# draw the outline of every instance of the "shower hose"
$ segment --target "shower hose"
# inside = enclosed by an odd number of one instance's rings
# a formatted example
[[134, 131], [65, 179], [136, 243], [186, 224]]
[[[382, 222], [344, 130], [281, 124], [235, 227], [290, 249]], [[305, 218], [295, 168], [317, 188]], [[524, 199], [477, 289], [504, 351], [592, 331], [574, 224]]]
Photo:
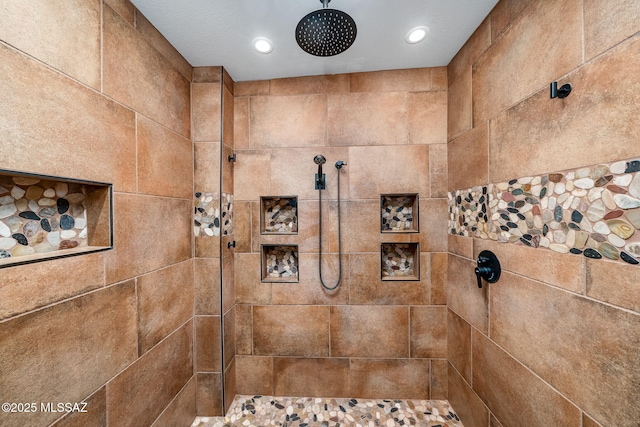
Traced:
[[337, 202], [338, 224], [338, 250], [339, 274], [337, 282], [333, 287], [327, 286], [324, 282], [322, 275], [322, 190], [319, 188], [319, 264], [319, 275], [321, 284], [324, 289], [331, 291], [337, 289], [341, 282], [342, 267], [341, 250], [341, 228], [340, 196], [340, 176], [341, 168], [337, 168], [338, 175], [337, 182], [338, 186], [337, 193]]

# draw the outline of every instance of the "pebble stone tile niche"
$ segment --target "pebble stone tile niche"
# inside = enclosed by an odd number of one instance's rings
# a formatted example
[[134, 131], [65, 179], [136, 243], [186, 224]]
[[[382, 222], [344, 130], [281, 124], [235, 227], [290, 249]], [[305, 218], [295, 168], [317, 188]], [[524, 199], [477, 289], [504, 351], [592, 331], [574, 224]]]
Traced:
[[112, 184], [83, 181], [0, 170], [0, 268], [20, 264], [107, 250], [113, 248], [112, 227]]
[[298, 234], [298, 227], [297, 196], [273, 196], [269, 197], [263, 196], [260, 198], [261, 210], [261, 234]]
[[419, 207], [417, 194], [384, 194], [380, 196], [381, 222], [381, 233], [419, 233]]
[[541, 175], [525, 177], [448, 193], [449, 209], [449, 230], [451, 234], [481, 238], [538, 248], [545, 248], [560, 253], [569, 253], [595, 259], [608, 259], [635, 265], [640, 264], [640, 174], [640, 158]]
[[211, 236], [229, 235], [233, 233], [233, 207], [234, 203], [232, 194], [222, 193], [221, 198], [217, 192], [205, 192], [199, 191], [194, 194], [194, 236]]
[[261, 272], [262, 282], [267, 283], [279, 282], [298, 283], [299, 279], [298, 245], [261, 245]]
[[420, 281], [419, 273], [420, 271], [419, 264], [420, 252], [418, 243], [381, 243], [381, 279], [384, 281]]

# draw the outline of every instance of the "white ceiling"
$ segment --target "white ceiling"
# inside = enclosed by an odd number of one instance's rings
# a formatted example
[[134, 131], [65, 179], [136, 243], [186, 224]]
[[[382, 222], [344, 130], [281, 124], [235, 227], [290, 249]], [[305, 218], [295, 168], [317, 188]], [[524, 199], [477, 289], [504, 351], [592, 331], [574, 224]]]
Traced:
[[[134, 4], [187, 60], [193, 66], [224, 66], [235, 81], [261, 80], [275, 78], [423, 67], [446, 66], [499, 0], [332, 0], [328, 7], [346, 12], [355, 20], [358, 32], [354, 44], [345, 52], [333, 57], [316, 57], [306, 53], [297, 45], [294, 32], [298, 21], [308, 13], [322, 8], [322, 2], [317, 0], [131, 0]], [[426, 25], [430, 30], [429, 37], [420, 43], [412, 45], [405, 42], [406, 32], [419, 25]], [[260, 54], [253, 49], [251, 42], [255, 37], [266, 37], [273, 41], [274, 48], [271, 54]]]

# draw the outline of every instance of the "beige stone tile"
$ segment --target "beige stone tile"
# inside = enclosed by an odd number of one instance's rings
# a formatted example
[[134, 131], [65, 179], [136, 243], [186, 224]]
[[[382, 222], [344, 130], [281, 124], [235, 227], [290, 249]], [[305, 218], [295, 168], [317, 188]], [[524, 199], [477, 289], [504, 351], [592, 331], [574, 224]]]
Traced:
[[221, 83], [193, 83], [191, 87], [193, 126], [193, 137], [194, 141], [212, 142], [221, 142], [221, 121], [222, 117], [221, 90]]
[[220, 303], [221, 299], [220, 278], [220, 262], [219, 258], [194, 258], [194, 281], [195, 303], [195, 315], [220, 315]]
[[195, 353], [194, 364], [195, 362], [194, 370], [198, 372], [222, 372], [221, 330], [221, 321], [220, 316], [194, 316], [195, 328]]
[[229, 366], [236, 353], [236, 333], [235, 329], [236, 323], [235, 306], [223, 315], [223, 341], [224, 349], [223, 353], [224, 365], [225, 370], [229, 369]]
[[[235, 125], [234, 114], [235, 111], [233, 95], [225, 83], [223, 92], [222, 125], [223, 143], [233, 149], [234, 147], [234, 129]], [[223, 160], [227, 160], [226, 155]]]
[[3, 5], [0, 15], [0, 40], [41, 61], [81, 82], [99, 90], [100, 82], [100, 0], [85, 1], [79, 0], [52, 3], [45, 0], [38, 0], [30, 3], [20, 2], [9, 2]]
[[[300, 253], [317, 253], [319, 249], [319, 203], [317, 199], [305, 201], [298, 200], [298, 235], [296, 239], [299, 245], [299, 249]], [[337, 246], [337, 227], [337, 216], [334, 221], [333, 208], [336, 202], [329, 202], [329, 204], [323, 196], [322, 208], [323, 232], [322, 247], [325, 254], [329, 249], [336, 250]], [[341, 182], [342, 189], [344, 189], [345, 183]]]
[[[339, 287], [333, 291], [326, 290], [321, 286], [318, 265], [318, 254], [299, 254], [299, 283], [272, 283], [272, 304], [294, 304], [325, 305], [348, 304], [350, 294], [350, 286], [349, 255], [343, 255], [342, 264], [342, 273]], [[329, 287], [334, 287], [337, 283], [339, 274], [338, 254], [329, 254], [323, 253], [322, 257], [323, 267], [323, 282]]]
[[447, 141], [447, 92], [444, 90], [435, 92], [425, 92], [411, 93], [407, 94], [407, 109], [408, 119], [409, 141], [412, 144], [445, 144]]
[[479, 185], [487, 185], [489, 182], [488, 170], [489, 166], [489, 127], [486, 122], [452, 140], [448, 144], [448, 160], [449, 164], [448, 191], [467, 189]]
[[448, 361], [458, 372], [462, 376], [466, 382], [471, 383], [471, 325], [452, 311], [448, 309], [447, 322], [447, 343], [448, 353], [447, 357]]
[[236, 97], [234, 100], [234, 149], [247, 149], [250, 147], [249, 138], [249, 97]]
[[237, 394], [256, 395], [274, 395], [273, 386], [274, 380], [273, 375], [274, 365], [272, 357], [246, 356], [236, 356], [236, 374], [237, 378], [236, 389]]
[[182, 425], [187, 426], [193, 423], [196, 413], [196, 398], [197, 384], [196, 377], [193, 376], [172, 402], [167, 407], [151, 426], [154, 427], [173, 427]]
[[582, 427], [603, 427], [598, 423], [592, 419], [586, 414], [583, 411], [582, 416]]
[[197, 416], [221, 416], [223, 412], [222, 403], [222, 385], [223, 375], [220, 373], [197, 373], [197, 390], [196, 398]]
[[431, 359], [431, 372], [430, 399], [446, 400], [448, 395], [448, 365], [447, 360]]
[[316, 94], [343, 93], [349, 93], [351, 77], [349, 74], [339, 74], [337, 75], [327, 75], [299, 77], [276, 79], [271, 80], [270, 89], [270, 95], [293, 95]]
[[[235, 258], [234, 254], [229, 255], [222, 259], [222, 286], [221, 290], [222, 294], [222, 307], [223, 313], [226, 313], [236, 301], [235, 288], [235, 277], [234, 270]], [[224, 242], [224, 250], [227, 251], [226, 244]]]
[[242, 304], [238, 304], [235, 306], [236, 312], [236, 355], [251, 355], [253, 352], [253, 309], [251, 305]]
[[448, 248], [451, 253], [470, 259], [474, 258], [473, 250], [474, 238], [448, 234]]
[[[113, 283], [148, 272], [169, 265], [183, 261], [191, 256], [191, 219], [187, 212], [191, 212], [192, 205], [191, 201], [115, 193], [113, 198], [114, 204], [114, 237], [115, 247], [113, 251], [106, 253], [106, 273], [107, 283]], [[162, 233], [158, 233], [158, 224], [162, 224]]]
[[383, 306], [331, 306], [330, 334], [331, 344], [331, 357], [381, 357], [397, 358], [409, 356], [409, 307]]
[[[342, 241], [342, 250], [348, 253], [353, 252], [380, 252], [380, 241], [385, 238], [392, 239], [396, 236], [381, 235], [380, 230], [380, 201], [378, 196], [377, 200], [349, 200], [341, 204], [341, 220], [343, 221], [341, 225]], [[337, 211], [328, 219], [322, 219], [325, 221], [323, 233], [331, 229], [332, 250], [337, 252]], [[379, 267], [370, 273], [380, 276]]]
[[[353, 199], [374, 199], [379, 200], [380, 194], [413, 193], [418, 193], [421, 199], [425, 198], [430, 196], [429, 168], [429, 146], [380, 146], [370, 147], [349, 147], [349, 197]], [[394, 179], [390, 180], [391, 175]]]
[[496, 40], [514, 21], [522, 12], [528, 6], [536, 0], [503, 0], [498, 3], [490, 13], [491, 33], [491, 39]]
[[107, 384], [107, 412], [109, 423], [118, 426], [150, 425], [178, 393], [193, 375], [192, 352], [193, 324], [190, 322], [176, 331], [152, 350], [137, 360]]
[[488, 330], [488, 311], [489, 307], [488, 294], [488, 285], [485, 283], [481, 289], [477, 287], [477, 280], [474, 271], [476, 264], [475, 262], [449, 253], [448, 266], [447, 303], [449, 308], [479, 330], [486, 333]]
[[473, 362], [473, 388], [499, 420], [508, 425], [519, 425], [526, 422], [532, 425], [555, 425], [579, 427], [581, 425], [579, 409], [504, 351], [482, 334], [474, 330], [472, 334]]
[[234, 86], [234, 94], [236, 97], [247, 96], [256, 96], [269, 95], [271, 82], [270, 80], [263, 80], [261, 81], [251, 81], [237, 82]]
[[602, 262], [593, 262], [589, 259], [586, 263], [586, 294], [591, 297], [613, 304], [639, 312], [640, 312], [640, 298], [638, 298], [638, 288], [637, 284], [640, 283], [640, 272], [637, 266], [627, 265], [622, 265], [619, 263], [600, 260]]
[[285, 358], [275, 357], [274, 362], [274, 395], [279, 396], [304, 396], [327, 397], [352, 397], [349, 393], [350, 363], [349, 359], [343, 358]]
[[234, 95], [235, 82], [228, 72], [227, 68], [221, 67], [222, 69], [222, 77], [224, 85], [229, 91], [232, 96]]
[[236, 394], [236, 385], [237, 381], [236, 378], [235, 357], [231, 363], [229, 367], [226, 369], [224, 377], [224, 391], [225, 412], [227, 412]]
[[411, 235], [411, 241], [420, 243], [420, 250], [424, 252], [446, 252], [448, 243], [448, 208], [447, 199], [430, 199], [421, 197], [420, 204], [420, 233]]
[[489, 411], [480, 399], [471, 388], [467, 382], [465, 382], [455, 369], [449, 363], [448, 370], [448, 399], [451, 405], [459, 416], [465, 427], [484, 427], [488, 425], [489, 421]]
[[355, 398], [388, 398], [411, 399], [427, 399], [429, 395], [429, 381], [416, 381], [416, 378], [428, 379], [430, 375], [430, 365], [429, 360], [423, 359], [351, 359], [351, 396]]
[[[495, 182], [520, 177], [615, 161], [637, 156], [635, 145], [640, 137], [640, 132], [632, 123], [639, 113], [640, 85], [637, 76], [640, 72], [640, 61], [629, 60], [640, 57], [640, 37], [620, 45], [574, 72], [557, 84], [561, 85], [569, 82], [576, 88], [569, 97], [562, 100], [550, 100], [548, 87], [515, 107], [501, 114], [491, 123], [490, 150], [490, 181]], [[527, 151], [527, 162], [514, 158], [522, 155], [522, 147], [535, 145], [537, 149]], [[539, 120], [543, 116], [554, 120]], [[587, 143], [590, 149], [583, 149]]]
[[130, 0], [104, 0], [104, 3], [108, 5], [117, 13], [127, 22], [132, 25], [134, 25], [135, 7]]
[[472, 68], [470, 67], [461, 72], [460, 76], [451, 84], [447, 93], [448, 95], [447, 135], [449, 141], [454, 139], [473, 128], [473, 106], [472, 83]]
[[201, 67], [193, 67], [192, 74], [192, 83], [220, 83], [222, 80], [223, 71], [222, 67], [218, 66], [205, 66]]
[[485, 19], [478, 27], [462, 48], [457, 53], [447, 66], [448, 84], [450, 88], [458, 79], [462, 75], [468, 73], [471, 68], [482, 54], [488, 49], [491, 44], [491, 33], [492, 23], [489, 19]]
[[410, 357], [415, 358], [447, 358], [447, 309], [444, 307], [410, 307]]
[[327, 97], [323, 95], [295, 95], [293, 96], [268, 96], [252, 97], [250, 103], [250, 145], [252, 149], [261, 148], [292, 147], [322, 146], [326, 144], [327, 108]]
[[[0, 395], [9, 402], [79, 402], [135, 360], [137, 355], [136, 341], [135, 284], [131, 281], [101, 290], [0, 323], [0, 356], [2, 360], [2, 381], [0, 385]], [[24, 425], [47, 425], [58, 418], [59, 414], [48, 412], [0, 415], [0, 424], [13, 425], [18, 422]]]
[[[508, 273], [503, 273], [498, 286], [491, 288], [491, 336], [493, 340], [597, 421], [614, 425], [631, 425], [640, 418], [640, 409], [636, 403], [640, 397], [640, 390], [637, 386], [640, 372], [629, 367], [640, 365], [640, 355], [637, 350], [640, 339], [640, 318], [634, 314]], [[508, 424], [503, 418], [499, 417], [503, 423]]]
[[172, 197], [191, 198], [193, 190], [193, 148], [190, 140], [172, 132], [142, 116], [137, 116], [137, 135], [138, 147], [137, 158], [138, 192], [148, 194]]
[[192, 81], [192, 67], [184, 58], [139, 10], [135, 9], [136, 29], [140, 32], [147, 43], [148, 43], [166, 59], [172, 67], [183, 75], [187, 80]]
[[503, 270], [515, 273], [578, 293], [582, 293], [586, 258], [573, 256], [569, 254], [559, 254], [543, 248], [533, 248], [478, 239], [474, 242], [474, 260], [482, 250], [489, 250], [495, 253], [499, 260]]
[[448, 86], [448, 72], [446, 66], [442, 66], [440, 67], [435, 67], [431, 68], [431, 75], [432, 89], [433, 91], [442, 90], [447, 90]]
[[329, 307], [317, 306], [253, 306], [253, 329], [254, 355], [303, 356], [329, 356]]
[[219, 196], [220, 183], [221, 147], [219, 142], [197, 142], [193, 144], [194, 156], [194, 187], [195, 191], [217, 193]]
[[233, 234], [236, 242], [236, 246], [234, 250], [235, 253], [244, 253], [251, 252], [252, 240], [252, 205], [254, 204], [258, 207], [258, 204], [244, 201], [239, 202], [234, 200], [234, 225]]
[[[51, 427], [102, 427], [107, 425], [106, 414], [106, 392], [104, 387], [102, 387], [81, 402], [86, 403], [85, 412], [70, 412], [51, 425]], [[69, 402], [73, 403], [77, 402]]]
[[220, 237], [214, 237], [208, 236], [204, 236], [199, 236], [194, 238], [195, 244], [195, 256], [202, 258], [220, 258]]
[[110, 8], [106, 5], [103, 9], [103, 90], [105, 94], [115, 99], [186, 137], [190, 137], [190, 82], [179, 72], [157, 51], [146, 42], [143, 37]]
[[[580, 0], [561, 0], [550, 3], [546, 2], [535, 2], [521, 14], [505, 32], [479, 59], [473, 67], [473, 119], [476, 126], [541, 89], [546, 88], [548, 97], [548, 84], [581, 64], [582, 60], [582, 9]], [[498, 90], [507, 83], [510, 90]]]
[[[113, 183], [115, 191], [136, 191], [135, 146], [135, 120], [134, 113], [34, 61], [4, 45], [0, 45], [0, 73], [14, 78], [6, 79], [0, 90], [0, 96], [3, 101], [0, 110], [0, 140], [12, 142], [8, 144], [0, 144], [0, 155], [5, 169]], [[62, 154], [65, 161], [59, 161]]]
[[[501, 423], [497, 420], [493, 414], [491, 414], [489, 427], [503, 427]], [[588, 426], [584, 426], [582, 427], [586, 427]]]
[[448, 253], [439, 253], [433, 252], [429, 254], [429, 260], [431, 287], [431, 295], [430, 297], [432, 305], [446, 305], [446, 292], [448, 277]]
[[[270, 168], [271, 158], [271, 154], [269, 150], [244, 150], [238, 153], [237, 160], [234, 166], [234, 201], [258, 201], [261, 195], [272, 195], [271, 188]], [[311, 182], [313, 186], [313, 177]]]
[[448, 185], [448, 144], [433, 144], [429, 146], [429, 157], [430, 163], [429, 168], [431, 197], [438, 198], [446, 198]]
[[432, 91], [431, 78], [431, 68], [415, 68], [413, 69], [403, 69], [355, 73], [351, 73], [351, 92], [398, 92], [421, 91]]
[[327, 123], [323, 130], [327, 132], [328, 145], [337, 146], [372, 145], [388, 145], [407, 144], [409, 140], [407, 101], [408, 94], [401, 92], [383, 92], [381, 93], [368, 93], [334, 94], [328, 96], [328, 108]]
[[188, 260], [181, 263], [141, 276], [137, 278], [138, 337], [139, 356], [145, 353], [194, 315], [194, 270], [192, 261]]
[[2, 270], [2, 281], [0, 281], [0, 292], [3, 296], [0, 302], [0, 320], [40, 307], [104, 286], [104, 254], [97, 253], [74, 257], [50, 260], [46, 262], [9, 267]]
[[272, 283], [261, 283], [261, 254], [257, 253], [237, 253], [234, 257], [235, 288], [236, 302], [240, 304], [271, 304]]
[[[429, 304], [430, 288], [430, 282], [428, 274], [421, 274], [421, 281], [381, 281], [381, 253], [363, 254], [355, 253], [350, 255], [349, 269], [350, 279], [350, 304], [400, 305], [424, 305]], [[422, 254], [421, 263], [421, 273], [429, 271], [427, 254]]]
[[637, 2], [633, 0], [619, 0], [605, 3], [606, 5], [594, 0], [584, 0], [584, 26], [585, 60], [589, 60], [620, 42], [632, 36], [640, 30], [637, 19], [639, 10]]

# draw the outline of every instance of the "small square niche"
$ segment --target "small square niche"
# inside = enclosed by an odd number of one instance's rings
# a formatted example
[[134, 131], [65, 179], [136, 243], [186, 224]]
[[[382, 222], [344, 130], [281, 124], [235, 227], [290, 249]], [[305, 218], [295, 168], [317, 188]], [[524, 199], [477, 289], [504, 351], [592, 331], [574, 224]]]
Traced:
[[261, 260], [261, 281], [265, 283], [281, 282], [292, 283], [299, 283], [298, 245], [261, 245], [261, 251], [262, 255]]
[[261, 234], [298, 234], [298, 225], [297, 196], [261, 196], [260, 200], [261, 214]]
[[381, 277], [383, 281], [416, 281], [420, 280], [420, 268], [419, 264], [420, 256], [419, 243], [381, 243]]
[[412, 193], [410, 194], [384, 194], [380, 196], [381, 228], [381, 233], [415, 233], [419, 232], [419, 217], [418, 194]]

